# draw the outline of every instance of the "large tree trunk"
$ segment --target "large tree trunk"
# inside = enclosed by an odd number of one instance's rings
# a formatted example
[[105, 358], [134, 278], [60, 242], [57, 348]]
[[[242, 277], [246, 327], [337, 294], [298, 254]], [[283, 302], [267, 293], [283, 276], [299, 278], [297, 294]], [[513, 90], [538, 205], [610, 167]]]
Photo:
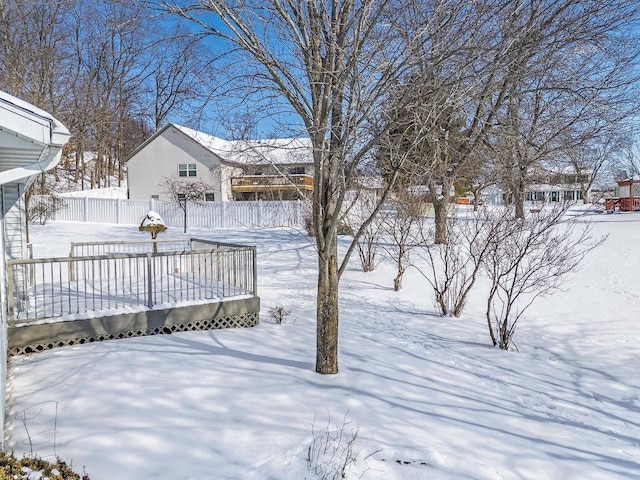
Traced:
[[515, 215], [516, 219], [524, 219], [525, 215], [524, 202], [525, 196], [524, 192], [520, 191], [514, 192]]
[[525, 208], [524, 208], [526, 193], [526, 186], [528, 182], [525, 180], [528, 175], [528, 170], [523, 159], [519, 159], [520, 165], [517, 172], [518, 176], [512, 191], [515, 209], [515, 218], [520, 219], [525, 219]]
[[445, 244], [447, 241], [447, 213], [449, 202], [446, 196], [441, 197], [443, 198], [433, 200], [435, 222], [435, 230], [434, 243], [439, 244]]
[[318, 277], [317, 300], [317, 343], [316, 372], [323, 374], [338, 374], [338, 321], [339, 317], [338, 304], [338, 282], [337, 239], [334, 239], [325, 251], [318, 256]]

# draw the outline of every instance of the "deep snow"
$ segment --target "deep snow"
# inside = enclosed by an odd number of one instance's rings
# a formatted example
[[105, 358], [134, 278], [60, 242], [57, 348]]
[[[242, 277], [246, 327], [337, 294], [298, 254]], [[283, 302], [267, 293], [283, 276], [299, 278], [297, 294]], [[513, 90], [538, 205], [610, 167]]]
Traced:
[[[314, 435], [343, 426], [346, 439], [356, 433], [357, 461], [347, 479], [640, 479], [640, 266], [637, 241], [640, 236], [640, 213], [585, 216], [597, 235], [610, 234], [606, 242], [588, 256], [580, 270], [566, 278], [565, 290], [535, 303], [521, 321], [515, 339], [520, 352], [505, 352], [491, 347], [483, 313], [482, 287], [475, 291], [461, 320], [437, 317], [427, 284], [414, 269], [407, 273], [402, 292], [392, 292], [393, 267], [380, 250], [381, 263], [373, 273], [362, 273], [355, 257], [341, 281], [340, 374], [331, 377], [314, 374], [315, 342], [315, 250], [308, 236], [293, 230], [189, 230], [189, 236], [258, 245], [258, 289], [262, 302], [261, 325], [251, 329], [185, 333], [114, 341], [63, 348], [10, 360], [6, 448], [47, 456], [55, 452], [80, 470], [85, 466], [92, 479], [316, 479], [304, 460]], [[70, 242], [149, 237], [134, 226], [54, 222], [30, 227], [35, 256], [66, 255]], [[285, 324], [276, 326], [266, 312], [278, 303], [292, 311]], [[179, 231], [163, 234], [181, 236]]]

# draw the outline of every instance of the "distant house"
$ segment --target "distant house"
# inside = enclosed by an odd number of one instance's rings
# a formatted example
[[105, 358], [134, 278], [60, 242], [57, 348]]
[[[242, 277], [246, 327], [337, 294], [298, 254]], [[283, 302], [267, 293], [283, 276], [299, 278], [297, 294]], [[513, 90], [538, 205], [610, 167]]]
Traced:
[[536, 175], [533, 182], [527, 187], [526, 200], [530, 201], [546, 203], [565, 202], [573, 202], [581, 200], [590, 195], [592, 176], [588, 173], [577, 173], [571, 168], [552, 171], [544, 171]]
[[54, 167], [60, 160], [61, 148], [66, 144], [70, 137], [69, 131], [52, 116], [28, 103], [0, 91], [0, 274], [1, 329], [0, 334], [0, 381], [1, 385], [0, 430], [4, 424], [4, 404], [6, 388], [7, 322], [7, 260], [26, 258], [26, 224], [24, 194], [31, 181], [39, 174]]
[[203, 201], [254, 200], [265, 199], [295, 199], [309, 196], [313, 189], [313, 158], [310, 140], [304, 138], [230, 141], [221, 139], [180, 125], [168, 124], [148, 139], [125, 160], [127, 167], [129, 198], [143, 200], [151, 199], [170, 200], [163, 187], [167, 179], [178, 179], [187, 182], [203, 182], [211, 186], [204, 196]]

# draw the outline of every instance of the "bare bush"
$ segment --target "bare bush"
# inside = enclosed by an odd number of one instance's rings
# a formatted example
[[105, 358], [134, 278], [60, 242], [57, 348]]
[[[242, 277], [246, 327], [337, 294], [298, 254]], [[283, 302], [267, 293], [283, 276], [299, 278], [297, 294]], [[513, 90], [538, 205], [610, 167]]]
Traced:
[[275, 323], [279, 325], [283, 323], [287, 317], [291, 314], [291, 310], [286, 308], [280, 304], [274, 306], [269, 308], [268, 313], [274, 321]]
[[362, 228], [361, 236], [355, 240], [360, 262], [363, 272], [370, 272], [374, 270], [376, 266], [376, 257], [379, 240], [385, 218], [384, 214], [380, 213], [368, 223], [368, 221], [377, 203], [377, 199], [374, 193], [369, 191], [358, 191], [355, 197], [347, 207], [343, 219], [344, 223], [351, 233], [356, 232]]
[[[449, 241], [444, 244], [435, 244], [430, 240], [435, 234], [432, 227], [427, 233], [427, 238], [423, 238], [419, 252], [427, 266], [426, 270], [418, 269], [434, 291], [436, 305], [442, 315], [460, 317], [467, 301], [468, 296], [475, 284], [485, 258], [489, 253], [498, 232], [498, 226], [511, 220], [505, 212], [490, 214], [488, 210], [484, 208], [470, 214], [464, 218], [448, 218], [446, 226], [446, 235]], [[485, 221], [493, 214], [493, 222]]]
[[307, 449], [306, 460], [308, 470], [317, 476], [318, 480], [338, 480], [345, 479], [352, 466], [356, 463], [360, 452], [355, 446], [358, 433], [358, 426], [353, 424], [346, 413], [342, 420], [342, 424], [332, 426], [330, 415], [325, 427], [318, 432], [315, 427], [315, 419], [312, 428], [312, 440]]
[[32, 222], [36, 221], [41, 225], [43, 225], [54, 216], [56, 212], [65, 207], [65, 203], [63, 198], [51, 192], [49, 193], [30, 197], [27, 208], [27, 215], [28, 221]]
[[410, 256], [412, 249], [419, 243], [422, 233], [427, 205], [423, 197], [406, 193], [396, 196], [397, 200], [393, 204], [394, 210], [384, 218], [384, 229], [389, 239], [388, 243], [385, 248], [393, 260], [396, 266], [396, 275], [393, 282], [395, 291], [399, 291], [402, 287], [402, 279], [407, 268], [411, 265]]
[[380, 228], [380, 223], [378, 220], [374, 220], [364, 231], [358, 242], [357, 248], [361, 265], [363, 272], [370, 272], [376, 269], [376, 256], [381, 229]]
[[37, 222], [42, 226], [55, 215], [55, 213], [65, 207], [64, 199], [58, 195], [56, 193], [50, 184], [45, 181], [44, 175], [42, 175], [27, 188], [25, 195], [25, 204], [27, 224], [28, 229], [28, 223]]
[[517, 324], [523, 314], [538, 297], [548, 295], [560, 289], [564, 276], [575, 270], [589, 252], [604, 242], [606, 238], [594, 239], [589, 225], [580, 225], [576, 219], [564, 217], [567, 206], [559, 206], [554, 209], [532, 214], [525, 218], [505, 222], [504, 215], [489, 217], [486, 222], [496, 231], [483, 267], [491, 282], [491, 286], [487, 301], [486, 318], [493, 345], [505, 350], [513, 346], [513, 338]]

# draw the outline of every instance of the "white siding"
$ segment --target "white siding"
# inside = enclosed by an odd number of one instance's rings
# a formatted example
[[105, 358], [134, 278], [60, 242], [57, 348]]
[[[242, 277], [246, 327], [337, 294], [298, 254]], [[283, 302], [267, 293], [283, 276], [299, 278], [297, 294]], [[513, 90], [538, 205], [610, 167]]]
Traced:
[[[7, 304], [6, 262], [7, 258], [16, 258], [17, 255], [21, 256], [24, 242], [24, 223], [19, 223], [24, 214], [24, 202], [21, 196], [24, 186], [20, 184], [9, 184], [0, 187], [0, 198], [1, 202], [0, 215], [0, 252], [5, 252], [5, 255], [0, 255], [0, 279], [2, 286], [0, 290], [1, 313], [0, 344], [0, 390], [0, 428], [4, 425], [5, 411], [6, 387], [7, 341], [8, 317]], [[0, 439], [3, 445], [3, 435]]]
[[161, 186], [167, 178], [178, 178], [178, 164], [196, 164], [196, 177], [183, 177], [187, 181], [200, 181], [210, 184], [216, 200], [225, 198], [221, 188], [219, 160], [215, 155], [193, 140], [187, 137], [171, 125], [127, 161], [129, 198], [135, 200], [149, 200], [154, 195], [158, 195], [159, 200], [169, 200], [168, 196], [163, 192]]
[[[0, 354], [0, 447], [4, 449], [4, 429], [6, 389], [7, 367], [7, 351], [8, 343], [7, 339], [8, 331], [7, 291], [6, 270], [6, 260], [4, 256], [0, 254]], [[4, 221], [2, 211], [0, 211], [0, 232], [4, 231]], [[0, 252], [3, 252], [4, 242], [4, 236], [0, 234]]]
[[22, 195], [24, 191], [24, 184], [14, 184], [3, 185], [3, 209], [5, 224], [4, 228], [5, 242], [5, 254], [7, 259], [23, 259], [26, 248], [25, 215], [25, 208], [24, 199]]
[[233, 194], [231, 188], [231, 178], [238, 176], [242, 176], [243, 172], [242, 168], [233, 167], [226, 165], [221, 165], [219, 169], [220, 180], [221, 184], [222, 195], [221, 200], [233, 200]]

